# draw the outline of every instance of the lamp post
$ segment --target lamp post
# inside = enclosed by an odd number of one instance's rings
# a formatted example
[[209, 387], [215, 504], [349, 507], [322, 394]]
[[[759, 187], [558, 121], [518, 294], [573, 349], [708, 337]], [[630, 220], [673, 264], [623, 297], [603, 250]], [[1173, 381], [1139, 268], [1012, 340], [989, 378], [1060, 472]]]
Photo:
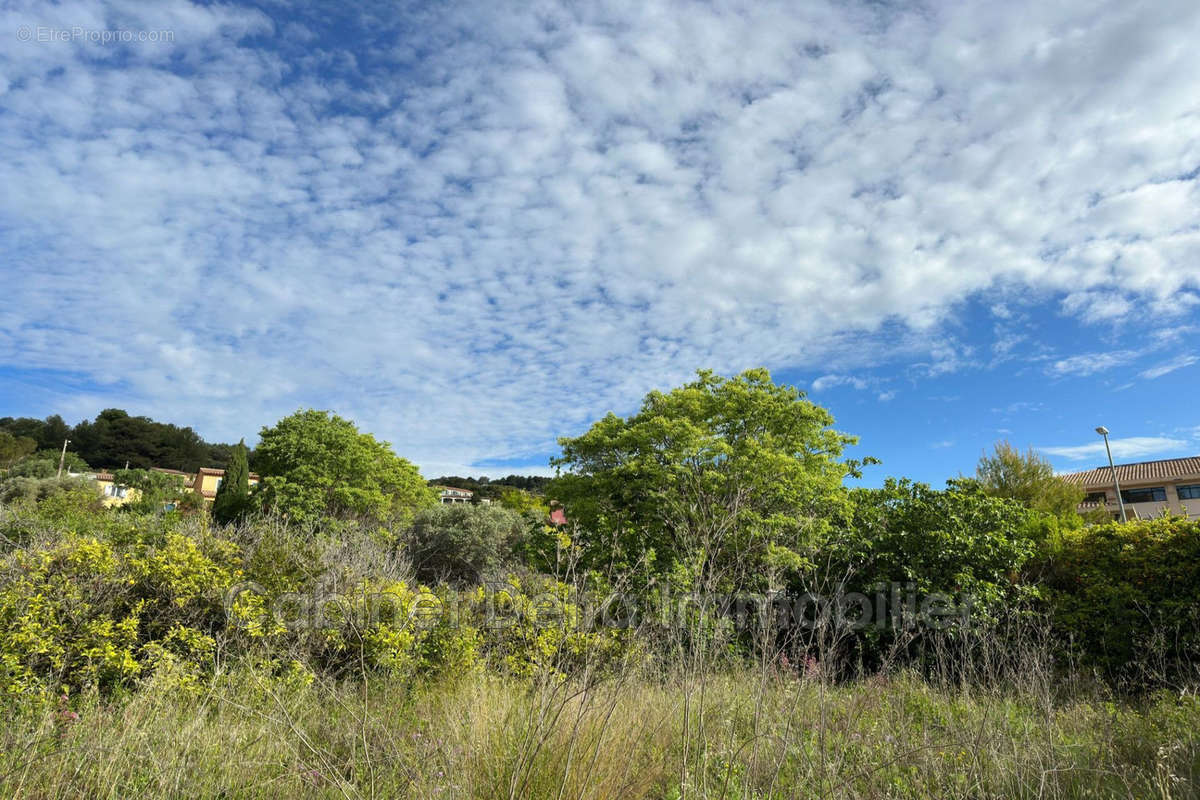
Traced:
[[1099, 426], [1094, 430], [1104, 438], [1105, 445], [1115, 490], [1120, 510], [1120, 516], [1122, 523], [1127, 522], [1126, 513], [1119, 483], [1109, 444], [1108, 436], [1109, 432], [1107, 428], [1103, 426]]
[[65, 438], [63, 446], [56, 478], [61, 478], [64, 467], [66, 450], [70, 440]]

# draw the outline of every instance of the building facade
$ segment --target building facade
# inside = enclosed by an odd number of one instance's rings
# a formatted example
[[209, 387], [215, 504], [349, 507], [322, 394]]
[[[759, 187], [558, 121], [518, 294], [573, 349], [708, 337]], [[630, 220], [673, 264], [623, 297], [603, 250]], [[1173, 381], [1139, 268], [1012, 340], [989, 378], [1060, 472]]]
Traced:
[[[157, 472], [181, 476], [184, 480], [184, 487], [186, 491], [198, 492], [207, 500], [213, 500], [224, 476], [224, 470], [220, 469], [202, 467], [195, 474], [182, 471], [162, 468], [152, 468]], [[257, 486], [261, 477], [252, 471], [249, 475], [248, 484], [252, 487]]]
[[438, 486], [439, 499], [442, 504], [447, 504], [470, 503], [473, 497], [474, 493], [469, 490], [454, 487]]
[[117, 484], [114, 475], [108, 472], [97, 472], [95, 473], [68, 473], [70, 477], [78, 477], [89, 478], [95, 481], [100, 491], [103, 505], [110, 508], [123, 505], [127, 503], [134, 502], [141, 496], [138, 489]]
[[[1128, 518], [1153, 518], [1168, 513], [1185, 515], [1190, 519], [1200, 518], [1200, 456], [1117, 465], [1115, 470]], [[1113, 479], [1113, 470], [1106, 466], [1086, 471], [1059, 475], [1062, 479], [1083, 489], [1087, 495], [1079, 507], [1081, 514], [1104, 508], [1116, 519], [1120, 514]]]

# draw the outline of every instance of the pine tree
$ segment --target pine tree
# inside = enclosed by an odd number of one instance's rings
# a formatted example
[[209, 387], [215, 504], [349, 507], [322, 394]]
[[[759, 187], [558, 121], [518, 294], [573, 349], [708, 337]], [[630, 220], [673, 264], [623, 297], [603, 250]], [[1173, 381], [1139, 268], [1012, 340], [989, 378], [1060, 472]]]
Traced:
[[232, 451], [231, 456], [213, 503], [212, 512], [214, 519], [221, 524], [227, 524], [238, 521], [250, 508], [249, 493], [249, 472], [246, 446], [243, 439]]

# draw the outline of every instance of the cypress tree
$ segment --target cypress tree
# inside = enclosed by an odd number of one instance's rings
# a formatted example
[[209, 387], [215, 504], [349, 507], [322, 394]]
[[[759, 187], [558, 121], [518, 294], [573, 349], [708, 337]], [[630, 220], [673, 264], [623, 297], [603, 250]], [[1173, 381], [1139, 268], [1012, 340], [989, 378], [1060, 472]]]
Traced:
[[250, 507], [249, 496], [249, 475], [247, 450], [242, 439], [234, 448], [213, 502], [212, 513], [215, 520], [221, 524], [228, 524], [236, 521], [246, 514]]

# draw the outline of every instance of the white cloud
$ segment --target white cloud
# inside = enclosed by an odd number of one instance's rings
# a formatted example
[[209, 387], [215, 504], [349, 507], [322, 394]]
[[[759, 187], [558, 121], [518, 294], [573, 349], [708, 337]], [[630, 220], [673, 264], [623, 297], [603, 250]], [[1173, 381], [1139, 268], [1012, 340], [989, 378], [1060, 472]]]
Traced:
[[[834, 2], [685, 5], [667, 0], [592, 5], [463, 3], [442, 9], [374, 7], [332, 23], [300, 6], [275, 19], [234, 6], [86, 1], [8, 5], [0, 14], [4, 113], [0, 115], [0, 261], [11, 273], [0, 306], [0, 363], [24, 370], [64, 371], [94, 385], [94, 398], [197, 427], [211, 438], [236, 439], [302, 404], [335, 408], [385, 437], [420, 464], [467, 467], [481, 459], [536, 463], [555, 440], [611, 408], [629, 409], [649, 387], [669, 388], [701, 366], [861, 370], [902, 355], [918, 377], [945, 374], [979, 362], [951, 331], [965, 300], [1004, 287], [996, 317], [1010, 318], [1022, 298], [1046, 298], [1074, 318], [1099, 325], [1129, 321], [1200, 289], [1200, 204], [1192, 171], [1200, 161], [1200, 51], [1188, 44], [1200, 17], [1197, 3], [972, 3], [905, 7]], [[10, 31], [37, 25], [174, 29], [174, 43], [116, 47], [18, 41]], [[1051, 365], [1051, 375], [1087, 375], [1126, 361], [1068, 354]], [[1007, 332], [994, 353], [1008, 358], [1020, 340]], [[869, 385], [838, 372], [816, 385]]]
[[812, 382], [811, 387], [813, 392], [819, 392], [840, 386], [847, 385], [859, 390], [867, 388], [868, 384], [867, 380], [857, 377], [845, 375], [833, 374], [827, 374], [816, 379]]
[[1134, 350], [1119, 350], [1113, 351], [1086, 353], [1059, 359], [1048, 366], [1047, 373], [1055, 377], [1074, 376], [1087, 376], [1128, 364], [1139, 357], [1139, 353]]
[[[1185, 440], [1167, 437], [1131, 437], [1122, 439], [1109, 439], [1113, 457], [1118, 460], [1145, 458], [1151, 456], [1178, 452], [1192, 446]], [[1036, 448], [1046, 454], [1073, 460], [1080, 460], [1105, 456], [1105, 446], [1102, 439], [1081, 445], [1044, 447]]]
[[1161, 377], [1176, 370], [1190, 366], [1200, 360], [1197, 356], [1184, 355], [1145, 370], [1139, 373], [1139, 376], [1144, 379], [1153, 379]]

